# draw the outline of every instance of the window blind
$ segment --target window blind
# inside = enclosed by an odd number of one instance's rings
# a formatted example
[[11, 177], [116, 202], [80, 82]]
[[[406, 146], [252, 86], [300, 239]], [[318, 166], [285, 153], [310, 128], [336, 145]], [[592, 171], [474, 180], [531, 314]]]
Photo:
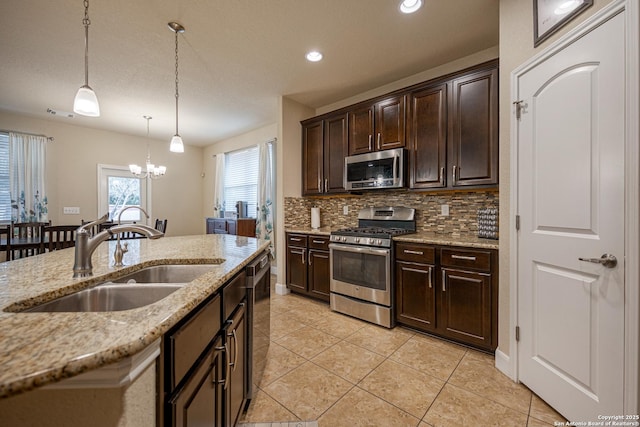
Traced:
[[257, 190], [259, 162], [259, 155], [258, 146], [231, 152], [225, 154], [225, 168], [224, 189], [225, 211], [236, 211], [235, 205], [237, 201], [247, 202], [247, 213], [249, 217], [256, 218], [257, 196]]
[[9, 137], [8, 133], [0, 133], [0, 221], [11, 221], [11, 206], [10, 189], [9, 166]]

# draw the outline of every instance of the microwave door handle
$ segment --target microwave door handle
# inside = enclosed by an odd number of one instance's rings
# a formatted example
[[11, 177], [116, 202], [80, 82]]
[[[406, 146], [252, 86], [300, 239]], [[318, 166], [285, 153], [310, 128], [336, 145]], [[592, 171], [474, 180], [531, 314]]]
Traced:
[[399, 155], [395, 155], [394, 157], [393, 168], [393, 180], [394, 184], [397, 184], [399, 180], [398, 178], [399, 178], [397, 174], [397, 168], [399, 159]]

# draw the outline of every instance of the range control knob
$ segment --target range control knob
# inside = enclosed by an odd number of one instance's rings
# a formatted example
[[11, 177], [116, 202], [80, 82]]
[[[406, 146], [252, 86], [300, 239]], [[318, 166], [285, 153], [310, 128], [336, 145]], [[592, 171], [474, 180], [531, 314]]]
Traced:
[[354, 238], [355, 243], [359, 243], [360, 242], [360, 238], [359, 237], [355, 237], [357, 238]]
[[343, 236], [342, 239], [343, 242], [346, 242], [347, 240], [347, 238]]
[[369, 244], [373, 244], [374, 242], [374, 240], [375, 239], [371, 238], [368, 240]]
[[378, 245], [381, 245], [382, 244], [382, 240], [380, 239], [378, 239], [377, 242]]

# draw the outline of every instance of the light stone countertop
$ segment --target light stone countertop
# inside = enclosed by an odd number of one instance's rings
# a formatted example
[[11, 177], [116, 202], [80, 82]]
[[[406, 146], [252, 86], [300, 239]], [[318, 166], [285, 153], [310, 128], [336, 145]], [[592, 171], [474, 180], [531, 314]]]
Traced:
[[[466, 247], [488, 249], [493, 249], [498, 250], [500, 241], [496, 240], [482, 238], [472, 235], [455, 236], [450, 234], [441, 234], [430, 232], [418, 232], [410, 234], [393, 237], [393, 241], [416, 243], [441, 245]], [[338, 230], [338, 228], [334, 229], [330, 227], [323, 227], [319, 229], [314, 229], [307, 227], [292, 227], [286, 229], [286, 233], [294, 233], [329, 236], [332, 231]]]
[[[93, 254], [93, 278], [72, 278], [75, 248], [71, 248], [0, 264], [0, 398], [17, 394], [107, 365], [138, 353], [160, 337], [201, 302], [216, 291], [252, 259], [268, 247], [269, 242], [245, 237], [209, 234], [202, 235], [129, 240], [129, 251], [124, 256], [125, 267], [117, 268], [111, 267], [115, 241], [103, 242]], [[180, 264], [215, 263], [211, 271], [157, 302], [137, 309], [114, 312], [55, 313], [27, 313], [11, 312], [17, 309], [27, 308], [148, 266], [167, 263]]]

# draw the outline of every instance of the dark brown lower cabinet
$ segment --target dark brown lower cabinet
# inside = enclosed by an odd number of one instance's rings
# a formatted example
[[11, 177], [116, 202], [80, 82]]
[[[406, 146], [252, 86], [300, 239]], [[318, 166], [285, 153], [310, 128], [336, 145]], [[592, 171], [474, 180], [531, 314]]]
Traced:
[[169, 402], [173, 420], [172, 425], [184, 427], [205, 426], [221, 426], [223, 418], [222, 411], [222, 406], [224, 390], [224, 368], [222, 338], [218, 337], [196, 366], [195, 370], [184, 385]]
[[487, 249], [461, 248], [398, 242], [396, 246], [396, 318], [397, 322], [425, 332], [434, 334], [488, 351], [494, 351], [497, 345], [497, 251]]
[[160, 401], [158, 423], [159, 427], [179, 426], [183, 427], [206, 426], [235, 426], [246, 403], [246, 383], [248, 353], [246, 315], [247, 306], [246, 275], [242, 270], [225, 284], [218, 293], [208, 298], [165, 334], [162, 339], [162, 353], [158, 363], [158, 372]]
[[310, 235], [297, 233], [287, 233], [286, 266], [286, 279], [288, 288], [292, 291], [323, 300], [329, 302], [330, 295], [329, 244], [329, 236]]

